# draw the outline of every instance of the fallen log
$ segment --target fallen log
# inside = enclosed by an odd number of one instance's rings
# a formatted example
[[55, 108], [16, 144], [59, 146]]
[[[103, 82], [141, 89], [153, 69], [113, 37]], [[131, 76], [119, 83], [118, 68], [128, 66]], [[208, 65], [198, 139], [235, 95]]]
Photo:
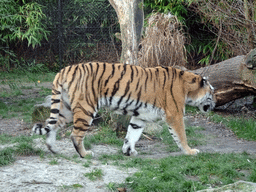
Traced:
[[[252, 95], [256, 96], [256, 49], [254, 49], [247, 54], [248, 55], [237, 56], [219, 63], [191, 71], [192, 72], [196, 73], [208, 78], [209, 81], [215, 90], [215, 95], [217, 100], [216, 107], [223, 105], [229, 102], [243, 97]], [[255, 102], [255, 97], [254, 100]]]

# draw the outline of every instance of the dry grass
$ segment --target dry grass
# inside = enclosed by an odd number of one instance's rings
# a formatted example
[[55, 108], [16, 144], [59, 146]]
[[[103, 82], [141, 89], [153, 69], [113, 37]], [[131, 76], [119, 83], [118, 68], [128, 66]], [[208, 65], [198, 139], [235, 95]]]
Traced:
[[139, 65], [145, 67], [152, 67], [160, 65], [163, 66], [184, 66], [186, 63], [186, 56], [184, 44], [186, 39], [182, 33], [182, 28], [181, 24], [175, 16], [169, 14], [167, 15], [159, 13], [154, 13], [147, 19], [148, 25], [145, 30], [145, 35], [140, 44], [142, 48], [139, 52]]

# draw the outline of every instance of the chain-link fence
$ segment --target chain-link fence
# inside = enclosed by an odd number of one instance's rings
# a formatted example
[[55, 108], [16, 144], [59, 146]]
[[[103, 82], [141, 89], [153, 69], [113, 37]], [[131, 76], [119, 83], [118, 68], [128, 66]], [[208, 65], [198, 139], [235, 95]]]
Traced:
[[121, 41], [115, 37], [115, 33], [120, 31], [116, 14], [114, 9], [107, 0], [55, 0], [51, 1], [45, 0], [39, 0], [40, 4], [44, 5], [44, 13], [47, 17], [47, 19], [43, 21], [47, 26], [47, 28], [50, 32], [48, 40], [41, 43], [41, 45], [34, 49], [25, 47], [19, 51], [19, 57], [24, 59], [28, 62], [34, 61], [37, 63], [41, 63], [45, 64], [50, 68], [55, 68], [57, 69], [70, 64], [88, 61], [99, 61], [118, 62], [121, 51]]

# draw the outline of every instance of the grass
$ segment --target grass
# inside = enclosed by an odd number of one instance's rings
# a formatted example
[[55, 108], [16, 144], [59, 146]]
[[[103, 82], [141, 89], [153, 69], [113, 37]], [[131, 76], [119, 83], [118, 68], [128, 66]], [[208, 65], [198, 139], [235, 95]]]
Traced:
[[214, 122], [217, 123], [221, 123], [228, 127], [232, 129], [235, 134], [238, 138], [242, 138], [248, 140], [252, 140], [256, 141], [256, 133], [255, 135], [256, 129], [256, 120], [252, 118], [236, 117], [225, 117], [225, 118], [217, 114], [212, 114], [214, 115], [210, 115], [210, 119]]
[[[37, 79], [41, 82], [48, 81], [52, 81], [54, 77], [52, 73], [28, 73], [30, 72], [24, 73], [0, 73], [0, 78], [1, 76], [0, 83], [0, 116], [3, 118], [9, 118], [18, 117], [26, 122], [31, 122], [32, 120], [31, 115], [34, 109], [34, 105], [38, 103], [38, 102], [42, 102], [45, 96], [51, 94], [51, 89], [46, 88], [38, 86], [37, 87], [41, 89], [39, 93], [39, 98], [33, 98], [33, 94], [29, 92], [35, 86], [27, 85], [22, 85], [25, 83], [33, 83], [38, 84], [38, 81], [32, 79]], [[4, 86], [8, 85], [8, 88], [4, 87]]]
[[0, 77], [1, 77], [0, 81], [0, 85], [9, 85], [12, 90], [13, 88], [13, 87], [18, 85], [22, 83], [29, 83], [34, 82], [32, 83], [38, 84], [38, 81], [43, 82], [52, 82], [56, 74], [56, 73], [51, 72], [43, 73], [36, 73], [20, 71], [16, 71], [14, 72], [0, 72]]
[[88, 173], [85, 173], [84, 176], [89, 178], [89, 179], [93, 181], [101, 179], [103, 175], [103, 173], [102, 169], [99, 169], [97, 168]]
[[40, 137], [38, 136], [34, 136], [30, 137], [22, 135], [20, 136], [15, 137], [8, 135], [4, 134], [0, 134], [0, 144], [8, 145], [8, 144], [12, 147], [7, 147], [1, 150], [0, 151], [0, 167], [3, 166], [8, 165], [14, 162], [15, 160], [15, 156], [19, 155], [20, 156], [38, 155], [42, 157], [44, 156], [44, 152], [40, 149], [37, 149], [33, 147], [33, 139]]
[[[205, 139], [203, 138], [202, 134], [198, 133], [199, 130], [203, 129], [202, 127], [188, 126], [186, 128], [186, 134], [188, 138], [188, 144], [190, 147], [194, 147], [199, 145], [203, 145], [205, 143]], [[162, 139], [164, 144], [166, 144], [168, 149], [167, 150], [171, 152], [179, 151], [180, 150], [177, 145], [174, 141], [170, 133], [169, 132], [167, 127], [164, 127], [162, 131], [159, 135], [156, 135], [156, 137]]]
[[[131, 159], [122, 165], [126, 167], [135, 167], [140, 168], [140, 171], [131, 176], [126, 179], [126, 185], [134, 191], [171, 191], [189, 191], [193, 191], [208, 188], [210, 184], [211, 187], [216, 187], [232, 183], [239, 180], [246, 180], [253, 181], [255, 178], [255, 170], [256, 164], [250, 155], [246, 154], [216, 154], [202, 153], [196, 156], [188, 156], [184, 155], [175, 157], [170, 157], [158, 160], [135, 158]], [[249, 175], [245, 175], [241, 170], [248, 170]]]
[[[213, 112], [211, 112], [206, 115], [207, 116], [211, 119], [210, 120], [216, 123], [221, 123], [232, 130], [238, 138], [241, 138], [247, 140], [251, 140], [256, 141], [256, 133], [255, 135], [256, 129], [256, 120], [253, 118], [246, 118], [242, 116], [240, 117], [234, 117], [230, 115], [231, 116], [224, 117]], [[186, 112], [194, 114], [199, 113], [200, 113], [198, 109], [194, 107], [188, 106], [186, 106]]]
[[57, 159], [53, 159], [48, 163], [51, 165], [58, 165], [58, 160]]
[[0, 167], [8, 165], [14, 162], [15, 160], [15, 156], [28, 156], [33, 155], [44, 156], [44, 152], [40, 149], [35, 149], [32, 145], [31, 143], [30, 143], [23, 142], [19, 144], [12, 147], [8, 147], [1, 150], [0, 151]]
[[67, 189], [67, 191], [75, 189], [83, 188], [83, 185], [79, 184], [74, 184], [72, 185], [64, 185], [60, 187], [60, 191], [64, 191], [62, 190], [66, 191]]
[[0, 116], [3, 118], [9, 118], [18, 117], [26, 122], [31, 122], [32, 120], [32, 114], [34, 109], [34, 105], [38, 103], [39, 101], [43, 101], [43, 98], [33, 99], [35, 98], [30, 98], [28, 99], [14, 100], [9, 103], [8, 102], [6, 103], [0, 100]]
[[84, 145], [87, 150], [90, 149], [92, 144], [109, 144], [118, 146], [122, 146], [123, 142], [123, 139], [117, 137], [116, 133], [111, 127], [107, 126], [101, 126], [99, 131], [96, 134], [87, 136], [84, 139]]

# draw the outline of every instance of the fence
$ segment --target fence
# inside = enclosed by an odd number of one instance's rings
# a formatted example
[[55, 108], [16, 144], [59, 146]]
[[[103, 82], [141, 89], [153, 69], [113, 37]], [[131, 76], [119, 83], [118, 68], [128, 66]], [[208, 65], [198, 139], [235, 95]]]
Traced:
[[25, 47], [19, 51], [20, 58], [24, 58], [27, 62], [35, 61], [37, 63], [44, 63], [50, 68], [61, 68], [67, 65], [81, 62], [92, 61], [99, 61], [118, 62], [121, 51], [121, 41], [114, 36], [115, 33], [120, 31], [117, 18], [115, 11], [107, 0], [54, 0], [50, 1], [46, 0], [39, 0], [41, 4], [45, 6], [44, 13], [47, 17], [47, 19], [43, 21], [46, 25], [50, 33], [48, 40], [41, 43], [41, 45], [34, 49]]

